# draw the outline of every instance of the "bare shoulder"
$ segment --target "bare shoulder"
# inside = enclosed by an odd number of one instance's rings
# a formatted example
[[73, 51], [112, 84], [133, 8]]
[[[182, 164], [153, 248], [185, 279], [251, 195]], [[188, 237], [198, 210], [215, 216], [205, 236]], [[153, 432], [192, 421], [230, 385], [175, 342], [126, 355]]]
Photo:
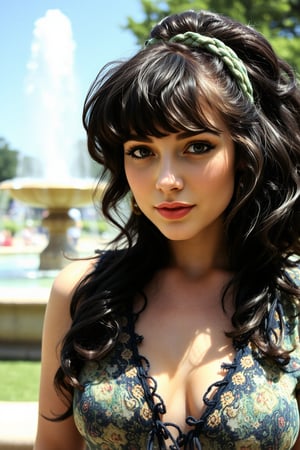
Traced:
[[82, 279], [92, 271], [96, 260], [87, 259], [89, 260], [77, 260], [72, 262], [62, 269], [59, 273], [55, 279], [51, 290], [60, 295], [67, 297], [71, 296], [78, 285]]
[[50, 294], [46, 310], [44, 325], [44, 333], [49, 332], [52, 336], [56, 333], [59, 338], [68, 330], [71, 324], [70, 310], [70, 306], [74, 292], [79, 283], [83, 280], [85, 276], [92, 271], [96, 260], [77, 260], [72, 262], [59, 272], [53, 283]]

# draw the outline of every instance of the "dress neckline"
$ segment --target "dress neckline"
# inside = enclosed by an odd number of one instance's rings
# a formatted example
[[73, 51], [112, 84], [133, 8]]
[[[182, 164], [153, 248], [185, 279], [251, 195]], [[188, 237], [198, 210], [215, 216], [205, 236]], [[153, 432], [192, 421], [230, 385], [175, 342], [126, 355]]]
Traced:
[[[185, 422], [190, 428], [186, 433], [176, 424], [172, 422], [164, 422], [163, 417], [167, 410], [167, 406], [162, 397], [157, 391], [157, 383], [154, 377], [149, 374], [151, 365], [150, 361], [140, 353], [139, 348], [145, 337], [135, 332], [135, 325], [140, 315], [145, 310], [147, 302], [145, 298], [145, 303], [138, 313], [131, 312], [128, 318], [129, 333], [132, 345], [133, 356], [138, 372], [138, 376], [144, 391], [146, 401], [152, 413], [153, 427], [149, 434], [146, 450], [176, 450], [185, 449], [187, 450], [202, 449], [199, 437], [208, 416], [217, 405], [231, 378], [236, 369], [241, 356], [240, 353], [246, 345], [238, 346], [234, 345], [235, 353], [234, 360], [230, 363], [221, 363], [221, 370], [227, 370], [223, 378], [211, 384], [206, 390], [203, 396], [203, 401], [205, 408], [199, 418], [190, 415], [186, 417]], [[216, 389], [211, 398], [209, 398], [212, 389]]]

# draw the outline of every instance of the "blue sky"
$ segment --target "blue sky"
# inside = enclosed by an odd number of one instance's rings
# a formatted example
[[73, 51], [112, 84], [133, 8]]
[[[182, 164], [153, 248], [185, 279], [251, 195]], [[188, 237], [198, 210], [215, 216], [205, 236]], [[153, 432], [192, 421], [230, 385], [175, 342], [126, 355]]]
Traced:
[[[0, 49], [1, 67], [0, 90], [0, 137], [4, 138], [12, 148], [16, 149], [23, 153], [31, 153], [33, 129], [28, 129], [28, 115], [30, 115], [30, 100], [25, 92], [28, 87], [28, 65], [32, 57], [31, 48], [33, 41], [33, 32], [37, 20], [44, 17], [49, 10], [57, 10], [71, 22], [73, 40], [75, 43], [73, 72], [76, 79], [76, 94], [81, 109], [85, 95], [92, 81], [101, 67], [108, 61], [129, 56], [134, 53], [137, 48], [134, 36], [120, 27], [125, 24], [127, 15], [139, 20], [142, 16], [139, 0], [66, 0], [12, 0], [6, 1], [2, 0], [0, 6], [1, 23], [0, 30]], [[81, 127], [79, 116], [78, 126], [74, 134], [78, 133], [78, 139], [84, 138], [84, 133]], [[81, 110], [77, 114], [81, 116]]]

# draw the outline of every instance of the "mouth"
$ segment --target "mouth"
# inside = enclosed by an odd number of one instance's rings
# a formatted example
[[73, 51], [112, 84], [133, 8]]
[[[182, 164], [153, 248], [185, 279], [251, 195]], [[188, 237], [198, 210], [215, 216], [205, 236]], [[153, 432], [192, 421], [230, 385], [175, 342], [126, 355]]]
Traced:
[[173, 220], [180, 219], [186, 216], [194, 207], [194, 205], [185, 203], [175, 202], [169, 203], [165, 202], [155, 206], [155, 208], [159, 214], [163, 217], [167, 219]]

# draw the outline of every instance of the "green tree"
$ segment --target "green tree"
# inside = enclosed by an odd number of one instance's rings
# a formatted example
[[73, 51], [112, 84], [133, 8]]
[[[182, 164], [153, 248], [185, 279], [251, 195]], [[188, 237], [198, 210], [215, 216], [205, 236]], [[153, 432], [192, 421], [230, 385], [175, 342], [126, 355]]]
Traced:
[[140, 0], [144, 16], [143, 20], [139, 22], [135, 20], [131, 17], [127, 17], [127, 22], [123, 28], [130, 30], [134, 34], [139, 45], [143, 45], [148, 36], [151, 29], [157, 22], [167, 15], [190, 9], [198, 10], [203, 9], [222, 13], [242, 22], [249, 24], [264, 34], [266, 38], [270, 40], [274, 48], [282, 58], [286, 59], [299, 73], [300, 71], [300, 0], [270, 0], [267, 2], [264, 0], [167, 0], [163, 1], [155, 0]]
[[10, 179], [16, 176], [18, 160], [19, 152], [10, 148], [8, 143], [2, 138], [0, 138], [0, 182], [7, 179]]

